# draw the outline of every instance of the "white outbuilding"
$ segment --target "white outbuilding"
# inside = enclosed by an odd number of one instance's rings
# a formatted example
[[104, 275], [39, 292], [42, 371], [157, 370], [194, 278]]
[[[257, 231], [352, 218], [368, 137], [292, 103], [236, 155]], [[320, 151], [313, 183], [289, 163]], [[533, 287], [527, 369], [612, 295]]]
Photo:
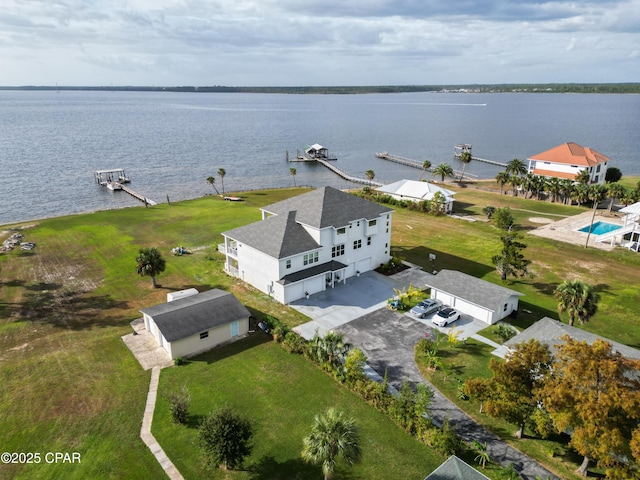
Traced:
[[423, 201], [432, 201], [437, 192], [441, 194], [444, 200], [444, 212], [449, 213], [452, 211], [455, 192], [428, 182], [409, 180], [404, 179], [375, 189], [378, 193], [386, 194], [398, 200], [403, 200], [416, 202]]
[[442, 301], [444, 305], [450, 306], [464, 313], [491, 325], [508, 316], [518, 309], [519, 297], [524, 294], [458, 271], [444, 269], [428, 279], [427, 286], [431, 288], [431, 297]]

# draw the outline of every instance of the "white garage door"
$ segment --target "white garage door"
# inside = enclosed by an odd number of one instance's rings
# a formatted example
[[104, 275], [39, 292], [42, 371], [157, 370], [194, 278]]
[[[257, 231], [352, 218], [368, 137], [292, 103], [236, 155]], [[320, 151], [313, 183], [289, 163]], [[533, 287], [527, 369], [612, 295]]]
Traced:
[[491, 323], [492, 312], [487, 310], [487, 309], [470, 303], [460, 298], [456, 297], [455, 301], [453, 306], [461, 312], [483, 321], [488, 324], [492, 324]]
[[371, 257], [367, 257], [369, 258], [362, 259], [358, 261], [356, 270], [362, 273], [366, 272], [370, 270], [371, 270], [371, 261], [372, 261]]
[[453, 297], [452, 296], [448, 294], [432, 288], [431, 297], [439, 300], [442, 301], [443, 305], [452, 306]]

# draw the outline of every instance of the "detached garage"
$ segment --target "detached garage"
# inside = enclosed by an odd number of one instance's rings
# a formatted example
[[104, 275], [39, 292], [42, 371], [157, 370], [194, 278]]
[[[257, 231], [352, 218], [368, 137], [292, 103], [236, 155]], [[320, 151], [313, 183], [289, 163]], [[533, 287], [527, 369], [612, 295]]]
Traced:
[[171, 359], [190, 356], [203, 352], [225, 342], [237, 339], [248, 333], [250, 312], [236, 298], [233, 294], [217, 289], [213, 289], [208, 291], [191, 295], [162, 304], [142, 309], [145, 327], [153, 336], [157, 343], [166, 350]]
[[449, 270], [442, 270], [428, 280], [427, 286], [431, 288], [431, 298], [435, 298], [465, 314], [469, 315], [491, 325], [506, 317], [518, 309], [518, 301], [522, 293], [497, 285], [457, 271]]

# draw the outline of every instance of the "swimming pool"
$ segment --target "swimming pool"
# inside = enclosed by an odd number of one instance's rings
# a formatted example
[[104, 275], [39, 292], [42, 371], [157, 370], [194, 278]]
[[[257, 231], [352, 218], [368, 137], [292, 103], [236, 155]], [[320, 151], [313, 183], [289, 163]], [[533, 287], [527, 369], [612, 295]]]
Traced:
[[[593, 223], [591, 231], [592, 234], [597, 235], [601, 235], [621, 228], [621, 225], [618, 225], [600, 221]], [[590, 225], [588, 225], [578, 230], [581, 232], [589, 233]]]

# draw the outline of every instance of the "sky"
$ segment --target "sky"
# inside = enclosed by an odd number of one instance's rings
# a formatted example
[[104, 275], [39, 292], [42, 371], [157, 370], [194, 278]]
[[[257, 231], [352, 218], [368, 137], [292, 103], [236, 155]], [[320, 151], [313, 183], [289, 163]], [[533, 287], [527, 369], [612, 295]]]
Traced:
[[454, 85], [504, 83], [611, 83], [640, 81], [640, 0], [539, 1], [535, 0], [0, 0], [0, 86], [46, 85], [127, 86], [339, 86], [362, 85]]

